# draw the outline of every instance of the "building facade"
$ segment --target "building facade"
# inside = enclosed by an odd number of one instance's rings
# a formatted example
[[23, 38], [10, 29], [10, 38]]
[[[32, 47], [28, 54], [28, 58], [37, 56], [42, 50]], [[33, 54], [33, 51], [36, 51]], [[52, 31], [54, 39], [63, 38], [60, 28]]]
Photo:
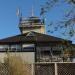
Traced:
[[[45, 27], [44, 20], [40, 19], [41, 18], [34, 16], [30, 16], [32, 17], [25, 18], [21, 17], [19, 23], [19, 28], [21, 32], [21, 34], [5, 38], [0, 40], [0, 62], [3, 63], [4, 63], [5, 57], [6, 59], [9, 55], [12, 56], [16, 56], [20, 57], [23, 61], [28, 63], [31, 64], [32, 64], [32, 75], [42, 75], [40, 74], [45, 75], [74, 75], [75, 73], [75, 67], [74, 69], [75, 63], [74, 64], [75, 60], [75, 45], [71, 43], [73, 42], [72, 41], [59, 38], [49, 35], [48, 36], [45, 32]], [[0, 73], [2, 73], [1, 71]]]
[[7, 52], [10, 52], [10, 55], [12, 55], [16, 54], [17, 56], [20, 55], [22, 59], [29, 63], [42, 62], [63, 62], [65, 61], [70, 62], [74, 60], [74, 48], [75, 50], [74, 46], [75, 47], [72, 43], [71, 41], [67, 40], [66, 40], [52, 36], [45, 34], [45, 25], [43, 20], [38, 17], [32, 16], [27, 18], [22, 18], [21, 16], [19, 23], [19, 28], [21, 32], [21, 34], [5, 38], [6, 39], [1, 39], [0, 42], [0, 60], [2, 63], [4, 59], [7, 55]]

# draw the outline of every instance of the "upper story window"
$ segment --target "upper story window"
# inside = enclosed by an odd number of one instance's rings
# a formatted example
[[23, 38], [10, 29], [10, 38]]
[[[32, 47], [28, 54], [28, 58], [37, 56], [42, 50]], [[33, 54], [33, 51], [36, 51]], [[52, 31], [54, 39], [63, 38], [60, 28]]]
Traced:
[[0, 51], [7, 51], [9, 47], [8, 45], [0, 45]]
[[10, 47], [11, 51], [21, 51], [21, 45], [11, 45]]
[[22, 47], [22, 51], [33, 51], [35, 47], [35, 45], [33, 44], [23, 44]]

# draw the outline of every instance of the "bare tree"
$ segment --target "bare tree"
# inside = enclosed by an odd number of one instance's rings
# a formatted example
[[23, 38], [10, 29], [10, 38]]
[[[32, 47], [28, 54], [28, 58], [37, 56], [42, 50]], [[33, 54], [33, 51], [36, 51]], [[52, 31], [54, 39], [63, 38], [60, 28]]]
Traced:
[[46, 1], [41, 7], [41, 11], [40, 15], [43, 16], [47, 14], [45, 13], [50, 13], [51, 9], [55, 8], [57, 5], [59, 8], [58, 3], [63, 3], [61, 4], [65, 3], [71, 6], [69, 9], [68, 11], [67, 9], [67, 13], [66, 11], [63, 17], [64, 18], [60, 20], [62, 21], [58, 21], [58, 22], [54, 24], [54, 22], [50, 22], [48, 26], [48, 28], [52, 28], [50, 27], [53, 26], [55, 28], [51, 30], [52, 29], [48, 29], [48, 31], [46, 32], [52, 33], [57, 31], [61, 33], [62, 35], [72, 37], [75, 35], [75, 28], [74, 30], [75, 24], [75, 0], [46, 0]]

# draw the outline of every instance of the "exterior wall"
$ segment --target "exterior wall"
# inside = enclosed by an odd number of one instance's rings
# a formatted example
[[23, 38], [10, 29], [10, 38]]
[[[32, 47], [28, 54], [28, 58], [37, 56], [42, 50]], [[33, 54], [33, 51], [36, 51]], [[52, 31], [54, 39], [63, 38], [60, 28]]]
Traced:
[[32, 31], [40, 33], [45, 33], [45, 27], [43, 25], [42, 27], [35, 29], [30, 29], [32, 30], [28, 29], [22, 30], [22, 33], [26, 33], [27, 32]]
[[40, 30], [42, 32], [40, 33], [45, 33], [45, 26], [42, 26]]
[[[8, 55], [13, 56], [14, 55], [19, 56], [26, 62], [31, 64], [35, 62], [35, 53], [33, 52], [10, 52], [10, 54]], [[4, 58], [8, 56], [7, 55], [5, 52], [0, 52], [0, 62], [4, 63], [2, 62], [4, 62]]]

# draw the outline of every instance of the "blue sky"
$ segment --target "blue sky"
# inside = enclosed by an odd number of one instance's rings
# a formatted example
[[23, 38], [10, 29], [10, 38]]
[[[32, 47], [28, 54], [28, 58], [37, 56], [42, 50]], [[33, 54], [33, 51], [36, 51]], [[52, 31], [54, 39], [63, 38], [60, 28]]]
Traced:
[[[38, 0], [0, 0], [0, 38], [3, 38], [17, 34], [21, 33], [20, 32], [18, 28], [18, 17], [16, 15], [16, 11], [19, 6], [22, 12], [23, 16], [27, 17], [31, 15], [32, 4], [33, 5], [35, 6], [34, 11], [35, 15], [39, 16], [39, 4], [40, 6], [39, 1], [40, 0], [36, 1]], [[37, 9], [38, 11], [36, 11]], [[37, 3], [38, 2], [38, 5]]]
[[[34, 7], [34, 15], [36, 16], [40, 16], [40, 6], [42, 2], [42, 4], [46, 1], [44, 0], [0, 0], [0, 39], [8, 37], [8, 36], [12, 36], [20, 33], [19, 29], [18, 28], [18, 17], [16, 15], [16, 11], [19, 6], [21, 10], [23, 15], [23, 16], [27, 17], [32, 15], [31, 14], [32, 4]], [[61, 16], [63, 16], [66, 10], [65, 9], [66, 6], [67, 10], [69, 9], [69, 6], [65, 4], [61, 5], [61, 3], [59, 4], [58, 2], [57, 6], [58, 4], [58, 8], [56, 5], [55, 8], [50, 10], [49, 13], [46, 13], [46, 22], [48, 26], [48, 23], [52, 21], [53, 22], [54, 22], [58, 21], [64, 17]], [[58, 33], [57, 33], [53, 34], [50, 35], [60, 36], [59, 35]], [[46, 30], [48, 30], [47, 26], [46, 25]], [[73, 40], [74, 42], [74, 37]]]

